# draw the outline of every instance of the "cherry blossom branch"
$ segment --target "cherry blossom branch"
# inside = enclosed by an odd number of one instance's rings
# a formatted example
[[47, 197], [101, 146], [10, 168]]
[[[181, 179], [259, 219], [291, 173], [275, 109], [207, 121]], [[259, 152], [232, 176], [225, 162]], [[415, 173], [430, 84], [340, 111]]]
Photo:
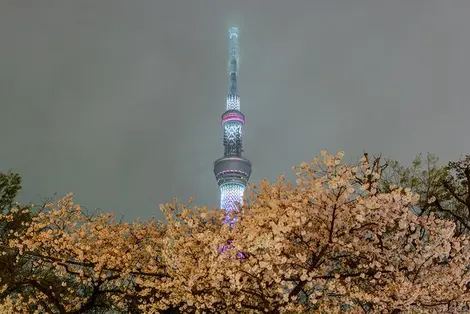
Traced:
[[[45, 260], [52, 262], [64, 267], [68, 264], [90, 268], [94, 268], [98, 263], [86, 262], [80, 262], [72, 260], [66, 260], [43, 255], [37, 253], [31, 252], [23, 252], [22, 255], [39, 258]], [[128, 274], [137, 275], [154, 277], [163, 278], [171, 278], [171, 276], [165, 273], [158, 273], [138, 271], [132, 271]], [[102, 268], [106, 271], [117, 272], [123, 272], [123, 270], [116, 268]], [[0, 247], [5, 249], [12, 250], [17, 252], [20, 250], [6, 246], [0, 245]]]

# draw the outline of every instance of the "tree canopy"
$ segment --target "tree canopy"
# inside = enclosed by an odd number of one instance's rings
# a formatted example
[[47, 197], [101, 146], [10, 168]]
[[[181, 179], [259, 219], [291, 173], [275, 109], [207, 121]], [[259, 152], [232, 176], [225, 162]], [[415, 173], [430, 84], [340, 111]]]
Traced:
[[[467, 233], [461, 232], [458, 225], [424, 206], [434, 203], [433, 194], [426, 197], [426, 202], [408, 186], [402, 187], [384, 179], [384, 168], [377, 157], [371, 162], [366, 154], [356, 166], [342, 163], [343, 152], [333, 155], [322, 152], [322, 156], [293, 168], [298, 179], [291, 183], [282, 176], [275, 182], [262, 181], [251, 189], [243, 206], [233, 214], [236, 222], [232, 227], [224, 223], [225, 215], [221, 210], [177, 202], [160, 205], [168, 222], [147, 221], [121, 222], [110, 214], [88, 214], [68, 196], [40, 207], [20, 207], [14, 203], [1, 213], [0, 220], [2, 224], [20, 220], [20, 226], [1, 240], [1, 254], [8, 257], [12, 268], [22, 270], [13, 275], [0, 277], [0, 312], [73, 313], [121, 312], [126, 313], [156, 313], [177, 309], [181, 312], [232, 313], [415, 313], [464, 312], [468, 310], [470, 278], [470, 248]], [[454, 177], [461, 184], [465, 184], [465, 172], [456, 165]], [[412, 180], [399, 171], [398, 176], [405, 185]], [[462, 198], [462, 191], [455, 189], [454, 193]]]

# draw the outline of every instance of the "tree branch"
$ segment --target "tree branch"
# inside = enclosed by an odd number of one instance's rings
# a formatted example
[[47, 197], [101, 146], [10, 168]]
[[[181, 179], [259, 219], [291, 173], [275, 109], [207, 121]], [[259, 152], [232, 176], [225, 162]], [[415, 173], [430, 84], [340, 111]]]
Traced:
[[439, 202], [438, 200], [437, 200], [433, 202], [440, 211], [447, 213], [451, 215], [461, 223], [466, 229], [470, 230], [470, 225], [467, 224], [464, 218], [461, 217], [449, 210], [443, 208]]
[[459, 197], [455, 191], [454, 187], [450, 185], [448, 181], [444, 181], [443, 184], [447, 191], [458, 201], [464, 205], [468, 208], [468, 204], [460, 197]]

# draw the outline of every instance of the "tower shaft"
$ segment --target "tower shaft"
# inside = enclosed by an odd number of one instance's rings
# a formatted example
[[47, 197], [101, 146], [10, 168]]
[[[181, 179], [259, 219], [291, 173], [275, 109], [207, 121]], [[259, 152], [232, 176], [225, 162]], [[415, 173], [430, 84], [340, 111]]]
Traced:
[[228, 94], [226, 104], [226, 110], [222, 116], [221, 123], [224, 131], [223, 134], [224, 156], [214, 162], [214, 171], [221, 193], [220, 207], [228, 212], [235, 210], [242, 204], [244, 192], [251, 173], [251, 162], [247, 159], [242, 157], [242, 133], [245, 122], [245, 118], [240, 109], [240, 99], [238, 91], [237, 83], [239, 72], [239, 29], [233, 26], [229, 31]]

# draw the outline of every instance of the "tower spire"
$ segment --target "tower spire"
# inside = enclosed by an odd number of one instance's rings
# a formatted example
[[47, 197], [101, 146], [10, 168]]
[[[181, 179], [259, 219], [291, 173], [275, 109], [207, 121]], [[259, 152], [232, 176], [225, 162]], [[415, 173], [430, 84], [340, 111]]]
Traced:
[[229, 76], [228, 89], [227, 103], [226, 110], [236, 110], [240, 111], [240, 99], [238, 93], [237, 85], [237, 81], [239, 70], [239, 41], [238, 43], [239, 32], [238, 28], [232, 27], [229, 31], [229, 55], [228, 72]]
[[[232, 27], [229, 31], [229, 64], [228, 68], [229, 74], [229, 96], [238, 96], [237, 85], [237, 79], [239, 68], [239, 44], [238, 40], [239, 32], [238, 28]], [[231, 108], [227, 107], [227, 110], [234, 109], [240, 110], [238, 101], [238, 108]]]
[[244, 191], [251, 172], [251, 162], [247, 159], [242, 157], [242, 132], [245, 122], [245, 118], [240, 109], [240, 99], [237, 86], [237, 81], [239, 73], [239, 29], [235, 27], [229, 28], [229, 55], [228, 72], [229, 76], [228, 89], [228, 93], [226, 105], [226, 110], [222, 116], [221, 123], [224, 131], [223, 136], [224, 156], [214, 162], [214, 173], [220, 189], [221, 196], [220, 203], [220, 207], [226, 211], [229, 212], [237, 209], [237, 204], [242, 204]]

